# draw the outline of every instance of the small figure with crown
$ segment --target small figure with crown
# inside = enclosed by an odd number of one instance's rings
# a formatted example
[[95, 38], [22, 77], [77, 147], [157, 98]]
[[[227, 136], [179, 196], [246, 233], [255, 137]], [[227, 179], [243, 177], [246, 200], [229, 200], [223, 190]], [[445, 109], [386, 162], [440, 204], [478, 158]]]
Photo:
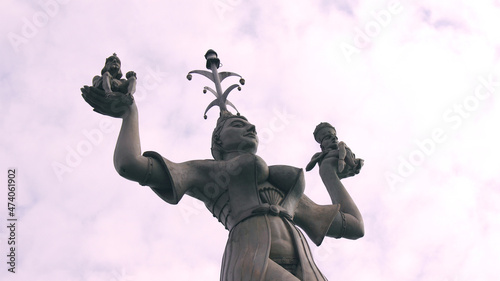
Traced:
[[323, 281], [327, 280], [316, 265], [303, 231], [318, 247], [326, 237], [357, 239], [364, 235], [363, 219], [356, 205], [340, 181], [339, 157], [347, 163], [343, 170], [350, 170], [353, 155], [347, 147], [341, 152], [327, 144], [327, 135], [332, 133], [332, 127], [322, 125], [315, 135], [325, 148], [322, 153], [327, 153], [320, 159], [320, 175], [327, 188], [332, 204], [320, 205], [313, 202], [304, 192], [305, 188], [304, 173], [302, 169], [285, 165], [269, 165], [256, 154], [259, 142], [255, 125], [239, 114], [234, 115], [227, 109], [227, 105], [234, 107], [227, 99], [229, 92], [244, 83], [243, 79], [222, 91], [221, 81], [228, 77], [240, 75], [230, 72], [218, 72], [220, 61], [215, 51], [209, 50], [205, 56], [208, 70], [192, 70], [187, 77], [190, 81], [193, 74], [203, 75], [215, 83], [215, 89], [205, 87], [204, 92], [211, 91], [216, 97], [204, 112], [216, 105], [220, 108], [220, 114], [212, 135], [211, 148], [213, 160], [193, 160], [180, 163], [173, 162], [156, 152], [150, 151], [142, 153], [140, 145], [137, 105], [133, 100], [130, 105], [120, 104], [126, 109], [120, 114], [112, 110], [111, 101], [91, 92], [83, 92], [84, 99], [98, 112], [123, 119], [114, 154], [114, 164], [117, 171], [122, 177], [150, 187], [161, 199], [170, 204], [177, 204], [186, 194], [203, 202], [207, 209], [229, 232], [221, 268], [221, 281], [268, 281], [272, 280], [289, 281], [310, 280]]
[[137, 80], [137, 74], [133, 71], [126, 72], [126, 79], [122, 79], [121, 62], [115, 52], [111, 57], [106, 58], [105, 64], [101, 72], [101, 76], [98, 75], [94, 77], [92, 81], [93, 87], [85, 86], [81, 89], [83, 97], [89, 102], [86, 98], [102, 99], [102, 102], [98, 103], [94, 103], [94, 111], [115, 117], [119, 117], [126, 111], [125, 108], [133, 103], [133, 94], [135, 93]]
[[321, 152], [314, 154], [311, 160], [306, 167], [306, 171], [312, 170], [317, 163], [321, 166], [322, 161], [326, 158], [333, 157], [337, 159], [337, 173], [340, 178], [344, 178], [353, 176], [359, 173], [364, 163], [363, 159], [356, 158], [354, 153], [351, 150], [343, 141], [338, 141], [336, 130], [332, 125], [326, 122], [320, 122], [315, 129], [313, 133], [315, 140], [320, 144]]

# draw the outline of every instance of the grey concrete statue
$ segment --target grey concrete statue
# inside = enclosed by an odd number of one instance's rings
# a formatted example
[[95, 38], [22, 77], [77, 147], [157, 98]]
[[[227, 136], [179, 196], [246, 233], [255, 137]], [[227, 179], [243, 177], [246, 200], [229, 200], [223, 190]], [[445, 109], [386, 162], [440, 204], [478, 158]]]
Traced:
[[[205, 88], [217, 97], [206, 110], [217, 104], [221, 111], [212, 135], [212, 160], [193, 160], [176, 164], [156, 152], [141, 152], [138, 123], [138, 110], [135, 101], [129, 103], [114, 96], [108, 97], [95, 91], [81, 90], [85, 99], [98, 113], [118, 117], [123, 120], [114, 154], [114, 165], [119, 174], [128, 179], [150, 187], [158, 196], [168, 203], [177, 204], [186, 194], [204, 202], [207, 208], [229, 232], [229, 236], [223, 258], [220, 281], [305, 280], [327, 280], [316, 266], [304, 235], [303, 230], [316, 245], [320, 245], [325, 237], [356, 239], [364, 235], [363, 221], [359, 210], [341, 182], [340, 178], [358, 173], [362, 163], [345, 145], [336, 144], [335, 131], [331, 125], [320, 124], [314, 134], [316, 140], [321, 143], [322, 151], [320, 156], [313, 157], [314, 164], [319, 163], [321, 177], [331, 198], [332, 205], [318, 205], [304, 194], [304, 174], [302, 169], [283, 165], [268, 166], [262, 158], [256, 155], [258, 144], [256, 127], [241, 115], [234, 115], [227, 110], [226, 105], [234, 107], [226, 98], [232, 89], [240, 87], [235, 83], [223, 93], [220, 82], [226, 77], [239, 75], [229, 72], [217, 73], [220, 63], [215, 52], [211, 50], [206, 53], [207, 68], [213, 71], [196, 70], [188, 73], [188, 79], [192, 78], [191, 72], [204, 75], [215, 83], [216, 89]], [[111, 109], [114, 102], [116, 107], [124, 108], [119, 114]]]

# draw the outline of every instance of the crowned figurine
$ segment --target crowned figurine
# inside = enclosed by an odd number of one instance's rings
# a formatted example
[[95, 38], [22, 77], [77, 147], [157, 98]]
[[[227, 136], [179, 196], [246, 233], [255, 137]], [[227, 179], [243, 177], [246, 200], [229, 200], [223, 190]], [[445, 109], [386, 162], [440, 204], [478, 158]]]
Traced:
[[[133, 70], [126, 73], [126, 79], [122, 79], [121, 62], [115, 52], [113, 55], [107, 58], [104, 66], [101, 72], [101, 76], [98, 75], [93, 78], [93, 87], [85, 86], [81, 89], [82, 95], [86, 101], [94, 107], [94, 111], [107, 115], [115, 117], [119, 117], [125, 111], [125, 107], [131, 105], [133, 101], [133, 94], [135, 93], [137, 76]], [[96, 100], [107, 100], [107, 102], [98, 101]]]
[[326, 122], [320, 122], [315, 129], [313, 133], [315, 140], [320, 144], [321, 152], [314, 154], [311, 160], [306, 167], [306, 171], [311, 171], [318, 162], [319, 166], [327, 154], [335, 154], [338, 158], [338, 174], [340, 178], [344, 178], [353, 176], [359, 173], [364, 163], [363, 159], [356, 158], [354, 153], [349, 149], [343, 141], [338, 142], [338, 139], [335, 128], [330, 124]]

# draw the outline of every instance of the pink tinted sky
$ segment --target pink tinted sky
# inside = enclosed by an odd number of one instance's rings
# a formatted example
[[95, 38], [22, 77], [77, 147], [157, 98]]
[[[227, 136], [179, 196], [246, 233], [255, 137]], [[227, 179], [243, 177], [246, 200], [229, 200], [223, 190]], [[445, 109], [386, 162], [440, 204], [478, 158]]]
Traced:
[[[261, 139], [259, 154], [270, 164], [285, 164], [303, 168], [318, 149], [311, 133], [321, 120], [335, 124], [340, 138], [366, 163], [360, 175], [344, 180], [365, 218], [366, 237], [356, 241], [328, 239], [318, 248], [311, 244], [317, 263], [329, 280], [497, 280], [500, 244], [498, 159], [500, 155], [498, 125], [500, 110], [499, 98], [500, 8], [499, 1], [439, 1], [311, 1], [295, 3], [288, 1], [254, 1], [250, 4], [237, 0], [191, 1], [136, 1], [5, 1], [1, 15], [1, 103], [2, 107], [0, 161], [5, 181], [8, 167], [18, 169], [16, 213], [18, 238], [16, 274], [7, 272], [7, 227], [0, 227], [0, 280], [217, 280], [227, 232], [198, 202], [185, 197], [178, 206], [168, 205], [147, 188], [121, 178], [115, 171], [111, 159], [121, 120], [98, 115], [81, 99], [79, 87], [91, 84], [92, 77], [100, 72], [106, 57], [115, 52], [121, 57], [123, 71], [134, 70], [139, 75], [136, 99], [140, 113], [142, 150], [155, 150], [173, 161], [210, 158], [210, 136], [218, 113], [211, 111], [206, 122], [202, 113], [211, 98], [200, 93], [207, 80], [198, 76], [189, 82], [184, 78], [189, 70], [205, 68], [203, 54], [211, 47], [219, 53], [224, 70], [238, 72], [248, 81], [241, 92], [231, 93], [230, 100], [256, 125]], [[306, 193], [316, 201], [327, 205], [329, 199], [316, 170], [306, 174]], [[1, 223], [7, 225], [7, 190], [0, 191]]]

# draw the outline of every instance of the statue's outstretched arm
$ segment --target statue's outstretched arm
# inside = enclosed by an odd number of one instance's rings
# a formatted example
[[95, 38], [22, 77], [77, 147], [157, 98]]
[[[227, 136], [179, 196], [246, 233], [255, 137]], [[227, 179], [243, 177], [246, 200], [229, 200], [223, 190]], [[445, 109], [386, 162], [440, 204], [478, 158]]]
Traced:
[[[114, 156], [114, 166], [118, 173], [123, 177], [140, 183], [146, 180], [150, 183], [160, 183], [168, 181], [166, 174], [161, 169], [161, 165], [154, 165], [150, 162], [157, 160], [143, 156], [142, 155], [140, 143], [138, 119], [138, 110], [134, 101], [122, 117], [122, 124], [115, 149]], [[154, 171], [154, 169], [158, 169], [158, 171]]]
[[[136, 181], [142, 184], [154, 185], [162, 186], [162, 184], [169, 181], [168, 177], [163, 170], [162, 166], [157, 160], [150, 157], [145, 157], [141, 155], [138, 120], [138, 110], [132, 95], [115, 92], [107, 93], [95, 87], [84, 86], [81, 90], [83, 97], [87, 103], [93, 107], [95, 111], [101, 114], [117, 118], [123, 119], [121, 128], [115, 150], [114, 157], [114, 166], [120, 175], [130, 180]], [[94, 80], [99, 79], [97, 76]]]
[[320, 175], [327, 189], [333, 204], [340, 204], [340, 211], [335, 218], [327, 234], [327, 236], [339, 238], [342, 237], [350, 239], [356, 239], [364, 236], [364, 226], [362, 216], [353, 200], [341, 182], [339, 177], [337, 174], [338, 156], [338, 152], [332, 151], [331, 153], [327, 154], [321, 163], [320, 168]]

